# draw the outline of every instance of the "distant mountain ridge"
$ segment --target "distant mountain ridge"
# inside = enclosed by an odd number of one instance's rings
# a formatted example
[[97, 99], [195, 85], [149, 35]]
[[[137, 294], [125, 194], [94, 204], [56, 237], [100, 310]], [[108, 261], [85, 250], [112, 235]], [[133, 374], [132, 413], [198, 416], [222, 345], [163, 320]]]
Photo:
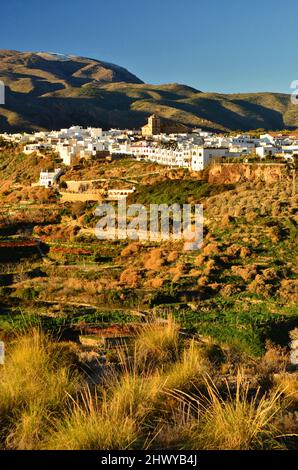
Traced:
[[185, 85], [175, 83], [160, 85], [147, 84], [123, 67], [103, 61], [82, 57], [51, 52], [21, 52], [9, 50], [0, 50], [0, 78], [6, 85], [6, 103], [0, 107], [0, 132], [32, 131], [42, 129], [57, 129], [75, 124], [103, 127], [137, 128], [144, 124], [149, 114], [155, 113], [166, 119], [174, 121], [188, 127], [199, 127], [220, 131], [241, 129], [246, 130], [260, 128], [276, 130], [286, 128], [298, 128], [298, 107], [291, 103], [290, 95], [277, 93], [228, 94], [206, 93]]

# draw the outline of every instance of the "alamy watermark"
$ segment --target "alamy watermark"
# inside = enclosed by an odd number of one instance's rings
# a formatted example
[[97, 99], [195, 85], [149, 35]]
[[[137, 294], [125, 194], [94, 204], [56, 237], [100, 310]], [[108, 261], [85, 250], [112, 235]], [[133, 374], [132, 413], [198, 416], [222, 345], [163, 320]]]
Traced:
[[195, 250], [201, 248], [203, 241], [203, 206], [200, 204], [191, 205], [187, 204], [180, 205], [176, 204], [169, 205], [165, 204], [150, 204], [148, 208], [141, 204], [133, 204], [127, 205], [125, 197], [117, 202], [117, 208], [111, 204], [105, 203], [98, 205], [95, 211], [95, 215], [101, 218], [96, 225], [95, 233], [97, 238], [101, 240], [129, 239], [134, 240], [163, 241], [170, 240], [175, 241], [182, 240], [185, 242], [184, 249], [189, 250]]
[[5, 361], [5, 345], [3, 341], [0, 341], [0, 365], [4, 365]]
[[5, 87], [4, 82], [0, 80], [0, 105], [6, 104], [5, 103]]

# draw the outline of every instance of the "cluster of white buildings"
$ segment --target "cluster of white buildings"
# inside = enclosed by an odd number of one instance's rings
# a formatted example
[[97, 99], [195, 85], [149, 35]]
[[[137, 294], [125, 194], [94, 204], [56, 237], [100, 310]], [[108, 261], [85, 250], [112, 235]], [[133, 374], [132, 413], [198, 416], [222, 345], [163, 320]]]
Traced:
[[42, 154], [48, 151], [58, 154], [64, 165], [71, 165], [77, 159], [94, 157], [102, 152], [111, 153], [116, 153], [120, 150], [126, 148], [125, 146], [120, 149], [118, 141], [125, 142], [136, 132], [129, 130], [124, 130], [112, 129], [108, 131], [104, 131], [100, 128], [92, 128], [90, 127], [85, 129], [80, 126], [73, 126], [68, 129], [62, 129], [58, 131], [43, 131], [30, 134], [0, 134], [5, 139], [20, 144], [24, 145], [23, 150], [25, 154], [29, 154], [33, 153]]
[[202, 144], [198, 144], [191, 142], [178, 143], [169, 148], [160, 144], [160, 142], [142, 142], [142, 141], [131, 146], [129, 154], [135, 157], [137, 160], [142, 161], [154, 162], [162, 165], [185, 168], [194, 171], [198, 171], [203, 170], [213, 157], [229, 157], [229, 151], [227, 147], [207, 147]]
[[298, 154], [298, 135], [292, 135], [286, 136], [278, 135], [274, 136], [270, 134], [265, 134], [260, 136], [260, 141], [256, 147], [256, 155], [263, 159], [273, 156], [282, 156], [285, 160], [294, 161]]
[[85, 158], [94, 156], [99, 152], [106, 150], [102, 136], [102, 129], [98, 128], [90, 128], [84, 129], [79, 126], [73, 126], [68, 129], [61, 129], [60, 131], [40, 132], [31, 135], [35, 137], [31, 143], [32, 137], [24, 146], [24, 153], [29, 154], [34, 152], [41, 153], [47, 150], [57, 153], [61, 159], [64, 165], [71, 165], [76, 158]]
[[72, 165], [76, 159], [95, 157], [102, 155], [132, 156], [141, 161], [155, 162], [163, 165], [187, 168], [193, 171], [199, 171], [204, 169], [212, 159], [221, 158], [235, 158], [253, 154], [263, 159], [273, 156], [281, 156], [286, 159], [293, 160], [298, 153], [298, 136], [286, 136], [267, 133], [256, 138], [246, 134], [240, 134], [236, 136], [221, 135], [196, 129], [190, 133], [180, 134], [160, 134], [147, 137], [142, 136], [139, 131], [111, 129], [107, 131], [97, 128], [90, 127], [85, 129], [80, 126], [73, 126], [68, 129], [62, 129], [58, 131], [46, 131], [29, 134], [2, 134], [1, 137], [24, 145], [24, 153], [29, 154], [35, 152], [40, 155], [47, 151], [56, 152], [64, 165]]

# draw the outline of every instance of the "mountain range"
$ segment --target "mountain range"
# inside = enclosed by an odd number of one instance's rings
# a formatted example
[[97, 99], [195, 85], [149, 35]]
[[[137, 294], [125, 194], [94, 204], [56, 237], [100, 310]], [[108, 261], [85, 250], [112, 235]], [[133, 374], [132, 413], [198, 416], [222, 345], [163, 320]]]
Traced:
[[21, 52], [10, 50], [0, 50], [0, 80], [4, 82], [6, 98], [5, 105], [0, 105], [0, 132], [30, 131], [68, 127], [74, 124], [107, 128], [115, 127], [126, 128], [138, 128], [144, 124], [150, 114], [155, 113], [161, 117], [191, 128], [196, 127], [217, 131], [247, 130], [260, 128], [275, 130], [298, 128], [298, 107], [291, 103], [290, 95], [270, 92], [231, 94], [209, 93], [200, 91], [189, 86], [175, 83], [156, 85], [147, 84], [124, 68], [107, 62], [83, 57], [46, 52]]

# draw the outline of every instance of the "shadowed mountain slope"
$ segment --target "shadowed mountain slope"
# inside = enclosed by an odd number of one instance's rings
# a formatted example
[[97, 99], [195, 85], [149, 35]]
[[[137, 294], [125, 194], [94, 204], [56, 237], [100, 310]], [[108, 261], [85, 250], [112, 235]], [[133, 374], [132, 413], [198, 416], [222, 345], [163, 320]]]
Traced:
[[106, 62], [76, 56], [50, 53], [37, 53], [0, 50], [0, 78], [6, 86], [6, 103], [0, 107], [0, 132], [31, 131], [41, 129], [56, 129], [74, 124], [97, 126], [105, 128], [114, 127], [130, 128], [139, 127], [144, 124], [149, 114], [156, 113], [163, 117], [191, 127], [200, 127], [220, 131], [240, 129], [245, 130], [260, 128], [271, 129], [298, 128], [298, 107], [292, 104], [289, 95], [276, 93], [231, 94], [205, 93], [188, 86], [174, 83], [161, 85], [153, 85], [145, 84], [137, 77], [124, 68]]

